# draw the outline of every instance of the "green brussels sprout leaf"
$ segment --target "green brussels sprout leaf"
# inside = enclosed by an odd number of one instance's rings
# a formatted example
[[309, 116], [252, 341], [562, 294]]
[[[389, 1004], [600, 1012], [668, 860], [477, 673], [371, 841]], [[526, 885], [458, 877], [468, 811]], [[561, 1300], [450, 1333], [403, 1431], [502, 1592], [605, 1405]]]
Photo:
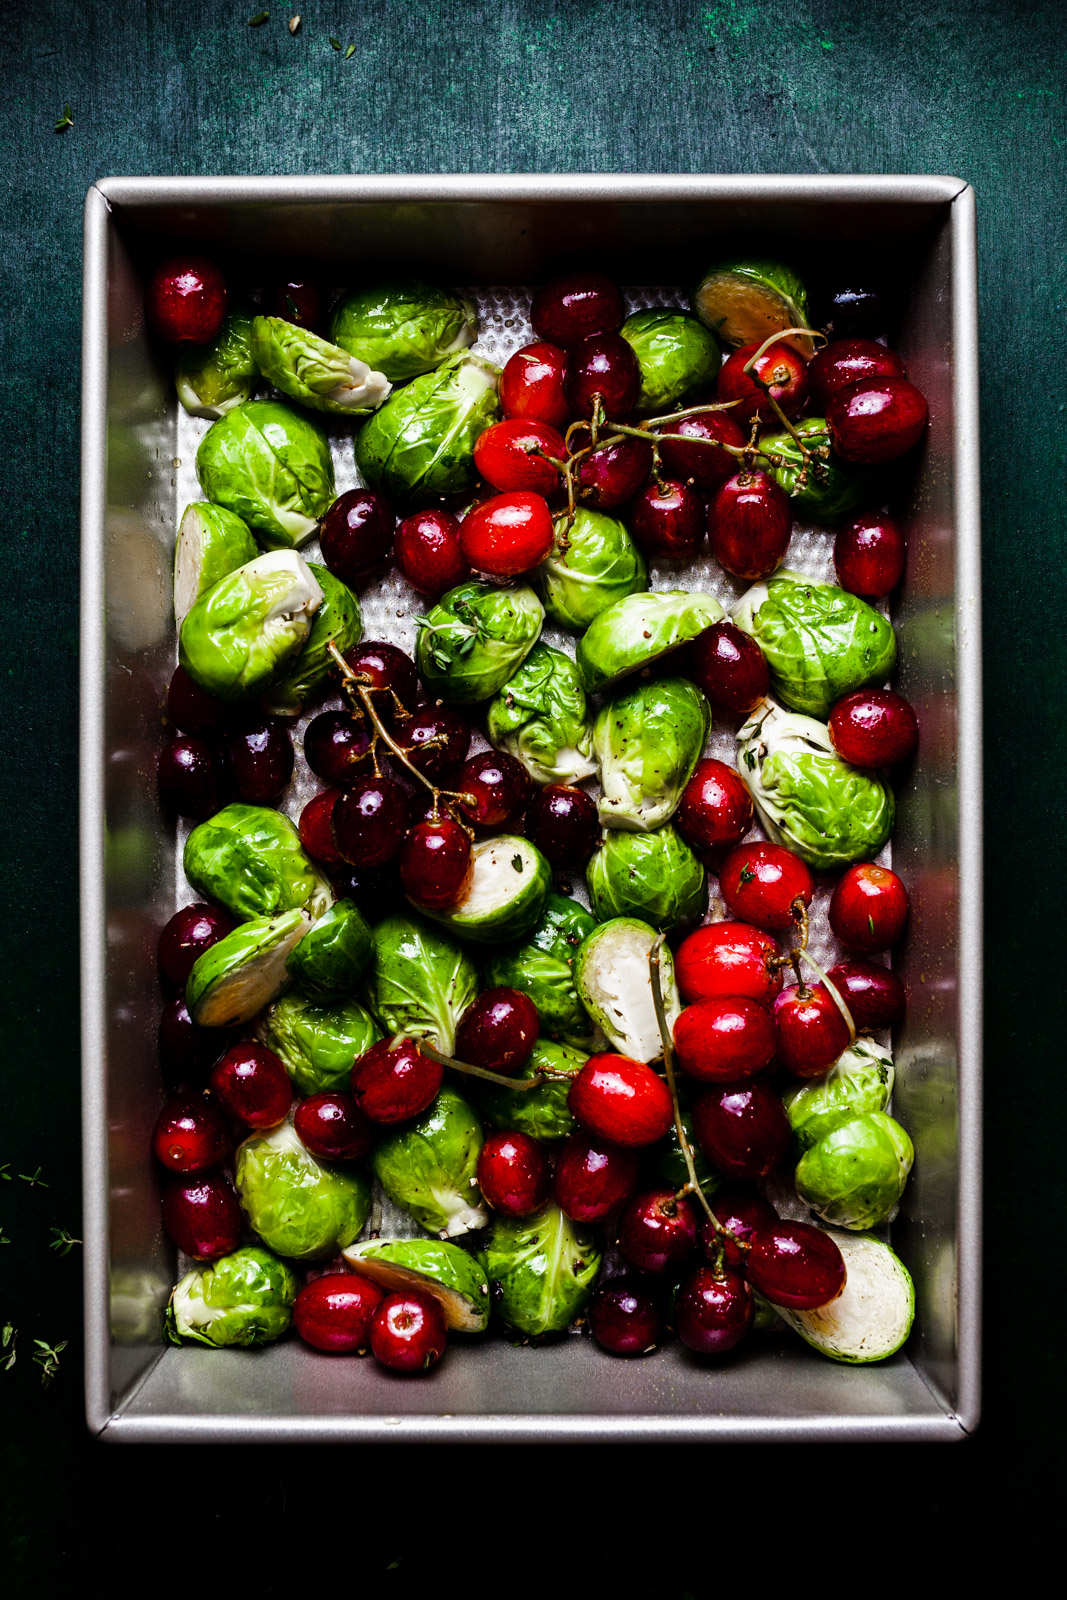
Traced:
[[672, 590], [631, 595], [607, 607], [597, 615], [577, 644], [576, 659], [579, 673], [587, 693], [605, 689], [691, 640], [725, 615], [722, 607], [713, 596], [695, 592]]
[[412, 1238], [395, 1240], [373, 1239], [350, 1246], [344, 1251], [345, 1258], [356, 1272], [378, 1284], [390, 1293], [407, 1290], [421, 1290], [439, 1301], [449, 1330], [479, 1334], [488, 1326], [490, 1306], [488, 1284], [484, 1270], [476, 1258], [460, 1247], [441, 1240]]
[[176, 365], [176, 386], [179, 399], [184, 409], [193, 416], [217, 420], [235, 407], [251, 399], [260, 374], [252, 350], [252, 314], [244, 311], [235, 311], [228, 314], [219, 335], [209, 345], [186, 347], [179, 354]]
[[540, 643], [535, 645], [519, 668], [489, 704], [487, 711], [487, 734], [492, 745], [518, 759], [537, 783], [574, 784], [596, 773], [586, 698], [573, 660], [562, 652]]
[[567, 1046], [539, 1038], [528, 1061], [511, 1075], [518, 1086], [541, 1072], [549, 1076], [532, 1091], [517, 1087], [513, 1090], [471, 1078], [472, 1086], [476, 1086], [479, 1106], [488, 1122], [497, 1130], [522, 1132], [537, 1140], [550, 1142], [565, 1138], [576, 1131], [578, 1125], [568, 1106], [570, 1083], [582, 1069], [589, 1056]]
[[799, 1149], [805, 1151], [820, 1141], [823, 1136], [841, 1123], [868, 1112], [885, 1112], [890, 1102], [895, 1078], [891, 1053], [867, 1038], [858, 1038], [839, 1058], [825, 1077], [813, 1082], [801, 1082], [785, 1094], [783, 1103]]
[[352, 991], [369, 964], [373, 954], [373, 939], [370, 929], [354, 902], [340, 899], [310, 926], [308, 933], [292, 950], [287, 961], [289, 972], [310, 993], [333, 997]]
[[194, 603], [182, 623], [179, 644], [179, 663], [204, 691], [226, 701], [250, 700], [263, 695], [301, 652], [312, 628], [312, 618], [322, 603], [323, 593], [310, 568], [295, 551], [275, 551], [255, 558], [224, 577]]
[[196, 601], [229, 574], [253, 561], [260, 553], [250, 530], [239, 516], [207, 502], [194, 502], [184, 510], [175, 543], [173, 575], [175, 620], [179, 630]]
[[699, 320], [676, 308], [656, 307], [633, 312], [618, 331], [630, 343], [638, 360], [641, 373], [641, 388], [637, 408], [638, 415], [646, 417], [669, 412], [705, 395], [714, 385], [721, 363], [721, 356], [716, 338]]
[[270, 685], [265, 696], [266, 710], [279, 715], [297, 715], [306, 701], [326, 683], [334, 662], [330, 649], [331, 644], [343, 654], [360, 642], [363, 630], [361, 607], [357, 596], [324, 566], [308, 562], [308, 566], [324, 597], [315, 615], [305, 646], [288, 670]]
[[261, 1247], [245, 1247], [188, 1271], [174, 1288], [167, 1311], [167, 1335], [174, 1344], [188, 1339], [214, 1348], [258, 1346], [276, 1340], [289, 1329], [299, 1282], [289, 1266]]
[[870, 471], [843, 461], [832, 452], [825, 419], [812, 417], [799, 420], [793, 426], [815, 456], [803, 472], [803, 455], [793, 435], [786, 432], [762, 435], [759, 455], [754, 466], [771, 473], [784, 492], [788, 494], [800, 513], [805, 513], [817, 522], [832, 525], [859, 506], [872, 489], [874, 477]]
[[592, 1041], [592, 1023], [576, 991], [573, 970], [580, 944], [596, 927], [596, 919], [576, 900], [549, 892], [540, 920], [520, 944], [504, 949], [488, 960], [485, 980], [490, 987], [513, 987], [527, 994], [539, 1011], [541, 1033], [581, 1049]]
[[540, 596], [548, 617], [562, 627], [577, 631], [585, 630], [601, 612], [618, 601], [648, 588], [648, 571], [645, 559], [622, 522], [604, 513], [580, 506], [571, 522], [565, 516], [556, 519], [553, 549], [529, 577]]
[[593, 1235], [572, 1222], [557, 1206], [551, 1203], [535, 1214], [519, 1219], [495, 1217], [482, 1258], [490, 1285], [497, 1291], [496, 1309], [505, 1322], [530, 1338], [565, 1330], [586, 1307], [601, 1263], [601, 1252]]
[[433, 370], [472, 344], [477, 334], [477, 317], [472, 303], [413, 277], [346, 294], [333, 314], [330, 335], [335, 344], [386, 375], [393, 383], [401, 383]]
[[364, 1007], [352, 1000], [327, 1002], [296, 987], [277, 1000], [262, 1016], [255, 1027], [257, 1038], [279, 1057], [302, 1096], [348, 1088], [355, 1059], [381, 1037], [381, 1033]]
[[700, 688], [683, 678], [663, 678], [640, 682], [617, 693], [603, 705], [594, 722], [593, 743], [601, 774], [602, 793], [599, 803], [599, 817], [603, 827], [647, 832], [667, 822], [673, 815], [704, 748], [711, 729], [711, 709]]
[[251, 1135], [238, 1148], [236, 1156], [236, 1188], [251, 1227], [272, 1251], [293, 1259], [321, 1259], [333, 1256], [360, 1236], [371, 1207], [371, 1188], [365, 1174], [352, 1163], [333, 1166], [318, 1162], [300, 1139], [289, 1121], [271, 1130]]
[[385, 918], [373, 929], [373, 951], [366, 990], [369, 1007], [387, 1034], [403, 1034], [428, 1040], [445, 1056], [454, 1056], [456, 1025], [477, 996], [480, 988], [477, 969], [462, 944], [418, 916], [399, 914]]
[[203, 953], [194, 964], [186, 984], [186, 1002], [190, 1017], [199, 1026], [228, 1027], [250, 1021], [261, 1009], [283, 992], [291, 980], [287, 961], [312, 926], [305, 912], [295, 909], [273, 918], [255, 918], [242, 924]]
[[703, 915], [706, 899], [706, 872], [699, 858], [669, 822], [649, 832], [628, 832], [617, 829], [604, 830], [601, 844], [589, 861], [586, 876], [593, 909], [600, 921], [621, 917], [634, 917], [665, 932], [696, 922]]
[[869, 1112], [836, 1124], [803, 1154], [795, 1172], [796, 1194], [827, 1224], [852, 1230], [869, 1230], [888, 1220], [901, 1198], [914, 1157], [912, 1142], [900, 1124], [883, 1112]]
[[470, 581], [449, 591], [418, 624], [417, 665], [430, 693], [454, 704], [469, 704], [489, 698], [503, 688], [526, 660], [541, 633], [544, 611], [532, 588], [498, 589]]
[[355, 441], [356, 464], [364, 483], [398, 503], [431, 503], [436, 497], [460, 495], [473, 488], [477, 480], [473, 451], [477, 438], [499, 415], [496, 387], [497, 369], [471, 354], [450, 357], [438, 370], [424, 374], [393, 394], [362, 426]]
[[196, 466], [198, 479], [209, 500], [241, 516], [255, 532], [261, 543], [271, 547], [295, 547], [310, 538], [335, 496], [333, 465], [326, 436], [314, 422], [275, 401], [248, 401], [228, 412], [208, 430], [197, 449]]
[[489, 1219], [477, 1185], [477, 1164], [483, 1141], [481, 1124], [471, 1106], [451, 1087], [445, 1084], [429, 1109], [385, 1138], [375, 1147], [370, 1158], [372, 1168], [385, 1193], [424, 1229], [449, 1239], [485, 1226]]
[[263, 376], [286, 396], [312, 409], [335, 415], [367, 415], [382, 404], [393, 388], [385, 374], [370, 368], [367, 363], [292, 322], [277, 317], [257, 316], [252, 325], [252, 354]]
[[183, 855], [184, 872], [194, 889], [225, 907], [239, 920], [269, 916], [293, 909], [306, 909], [313, 918], [322, 915], [333, 901], [329, 885], [303, 850], [297, 830], [288, 817], [270, 808], [233, 803], [191, 831]]

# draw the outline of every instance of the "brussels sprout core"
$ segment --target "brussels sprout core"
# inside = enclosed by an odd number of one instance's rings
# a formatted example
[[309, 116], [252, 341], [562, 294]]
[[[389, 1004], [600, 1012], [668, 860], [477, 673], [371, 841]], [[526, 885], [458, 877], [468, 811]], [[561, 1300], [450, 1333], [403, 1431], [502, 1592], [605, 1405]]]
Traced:
[[844, 1258], [846, 1270], [845, 1286], [831, 1302], [814, 1310], [796, 1311], [776, 1307], [777, 1315], [812, 1346], [830, 1358], [844, 1363], [861, 1364], [883, 1360], [898, 1351], [908, 1338], [913, 1322], [915, 1305], [914, 1286], [906, 1267], [886, 1243], [868, 1234], [856, 1235], [827, 1230]]
[[192, 606], [220, 580], [257, 557], [258, 549], [251, 532], [242, 519], [235, 514], [206, 502], [194, 502], [187, 507], [179, 525], [174, 554], [174, 608], [176, 624], [180, 630]]
[[[576, 987], [583, 1004], [617, 1050], [641, 1062], [649, 1062], [661, 1054], [662, 1044], [650, 976], [649, 959], [656, 940], [655, 930], [636, 919], [618, 917], [600, 925], [584, 940], [575, 962]], [[681, 1013], [670, 952], [664, 948], [660, 956], [665, 1007], [671, 1026]]]
[[289, 985], [288, 958], [311, 927], [311, 920], [302, 910], [293, 910], [273, 919], [261, 918], [244, 923], [201, 955], [193, 966], [186, 987], [186, 1001], [192, 1021], [201, 1026], [226, 1027], [247, 1022]]
[[502, 835], [478, 841], [472, 848], [473, 869], [469, 887], [463, 898], [448, 911], [428, 913], [460, 936], [482, 943], [492, 944], [520, 937], [531, 929], [540, 917], [552, 882], [551, 868], [543, 855], [531, 842], [518, 836]]

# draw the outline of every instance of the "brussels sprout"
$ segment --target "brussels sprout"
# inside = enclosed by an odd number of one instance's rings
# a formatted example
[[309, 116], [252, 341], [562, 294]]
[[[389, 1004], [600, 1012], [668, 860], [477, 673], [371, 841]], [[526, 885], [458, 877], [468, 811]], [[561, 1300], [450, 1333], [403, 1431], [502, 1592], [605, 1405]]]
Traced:
[[538, 783], [574, 784], [596, 772], [586, 698], [572, 658], [544, 644], [536, 644], [519, 669], [494, 698], [487, 709], [487, 735], [494, 747], [515, 756]]
[[489, 1219], [476, 1182], [477, 1163], [483, 1140], [481, 1124], [472, 1108], [456, 1091], [446, 1085], [426, 1112], [383, 1140], [373, 1151], [370, 1160], [374, 1173], [388, 1197], [409, 1213], [425, 1230], [450, 1238], [485, 1226]]
[[426, 1038], [444, 1055], [454, 1055], [456, 1026], [479, 992], [478, 972], [463, 946], [421, 918], [400, 914], [386, 918], [374, 928], [372, 965], [367, 980], [367, 999], [372, 1011], [388, 1034], [404, 1033], [416, 1038]]
[[567, 1076], [550, 1076], [534, 1090], [508, 1089], [485, 1082], [478, 1083], [478, 1103], [487, 1121], [497, 1130], [522, 1132], [537, 1140], [553, 1141], [565, 1138], [575, 1131], [578, 1125], [568, 1106], [570, 1083], [584, 1065], [589, 1056], [572, 1048], [539, 1038], [528, 1061], [512, 1075], [518, 1085], [539, 1073]]
[[[657, 1183], [678, 1190], [689, 1182], [688, 1167], [673, 1123], [665, 1139], [656, 1149], [654, 1166], [651, 1175]], [[704, 1194], [710, 1198], [721, 1185], [722, 1179], [717, 1169], [713, 1167], [696, 1143], [691, 1114], [683, 1110], [681, 1114], [682, 1125], [693, 1157], [697, 1180]]]
[[332, 316], [330, 335], [336, 344], [373, 367], [377, 367], [395, 384], [435, 370], [449, 357], [472, 345], [478, 330], [476, 311], [469, 301], [413, 277], [346, 294]]
[[630, 595], [600, 612], [577, 644], [576, 659], [580, 675], [587, 692], [600, 690], [637, 671], [698, 635], [725, 615], [721, 604], [711, 595], [681, 590]]
[[279, 1057], [301, 1095], [348, 1088], [355, 1059], [382, 1036], [368, 1012], [356, 1001], [325, 1003], [313, 994], [294, 988], [271, 1005], [256, 1025], [256, 1037]]
[[845, 764], [834, 751], [825, 725], [809, 717], [762, 705], [738, 732], [738, 770], [753, 798], [761, 823], [770, 839], [791, 849], [815, 870], [833, 870], [855, 861], [873, 859], [892, 832], [895, 808], [891, 787], [878, 777]]
[[[596, 928], [584, 941], [575, 963], [575, 985], [586, 1009], [616, 1050], [634, 1059], [647, 1063], [662, 1054], [662, 1041], [656, 1015], [649, 960], [656, 933], [647, 923], [630, 917], [615, 917]], [[660, 954], [660, 978], [666, 1019], [671, 1030], [681, 1011], [670, 948], [663, 945]]]
[[319, 1259], [332, 1256], [359, 1237], [371, 1208], [371, 1188], [365, 1174], [350, 1162], [341, 1167], [320, 1163], [305, 1146], [289, 1121], [267, 1132], [253, 1134], [238, 1147], [236, 1158], [236, 1185], [241, 1205], [251, 1226], [271, 1250], [293, 1259]]
[[496, 944], [518, 938], [529, 932], [541, 916], [552, 881], [552, 871], [546, 859], [537, 847], [523, 837], [511, 835], [499, 835], [476, 841], [472, 848], [472, 874], [465, 895], [447, 911], [426, 913], [458, 936], [480, 943]]
[[594, 748], [601, 772], [602, 794], [598, 806], [600, 822], [608, 828], [647, 832], [671, 819], [710, 735], [712, 718], [710, 706], [700, 689], [684, 678], [664, 678], [653, 681], [641, 681], [617, 694], [600, 709], [594, 725]]
[[599, 511], [579, 507], [570, 526], [565, 516], [556, 519], [554, 545], [548, 557], [529, 577], [542, 599], [546, 613], [558, 625], [578, 632], [588, 627], [598, 614], [621, 599], [648, 588], [648, 572], [645, 559], [622, 522]]
[[489, 1322], [489, 1291], [485, 1272], [477, 1259], [461, 1247], [439, 1240], [412, 1238], [394, 1240], [374, 1239], [350, 1246], [343, 1255], [356, 1272], [379, 1284], [388, 1292], [422, 1290], [438, 1301], [444, 1313], [447, 1327], [456, 1332], [483, 1333]]
[[765, 654], [775, 695], [790, 709], [825, 719], [839, 697], [888, 677], [896, 662], [896, 640], [891, 623], [865, 601], [841, 589], [781, 568], [767, 582], [750, 587], [734, 609], [732, 622], [755, 638]]
[[274, 714], [297, 715], [306, 700], [325, 684], [334, 663], [328, 647], [332, 644], [343, 653], [360, 642], [363, 630], [361, 606], [356, 595], [324, 566], [308, 562], [307, 566], [320, 588], [323, 598], [314, 618], [305, 646], [285, 673], [269, 686], [265, 699], [267, 709]]
[[292, 1320], [292, 1307], [300, 1285], [290, 1267], [263, 1248], [247, 1246], [187, 1272], [173, 1290], [167, 1312], [167, 1334], [174, 1344], [188, 1339], [216, 1348], [261, 1345], [275, 1340], [288, 1330]]
[[900, 1124], [883, 1112], [869, 1112], [837, 1124], [803, 1154], [794, 1174], [798, 1197], [829, 1225], [860, 1231], [870, 1229], [887, 1220], [901, 1198], [915, 1155], [910, 1138]]
[[[784, 264], [764, 259], [751, 259], [713, 266], [704, 275], [693, 294], [692, 305], [697, 317], [727, 345], [734, 348], [761, 341], [787, 328], [808, 328], [806, 290], [798, 276]], [[785, 341], [809, 360], [814, 351], [814, 340], [803, 335], [788, 335]]]
[[545, 613], [533, 590], [525, 587], [512, 589], [492, 588], [472, 581], [452, 588], [418, 624], [417, 665], [430, 693], [454, 704], [468, 704], [489, 698], [502, 689], [530, 653], [539, 636]]
[[252, 354], [263, 376], [286, 396], [311, 409], [335, 415], [365, 415], [377, 409], [393, 389], [387, 377], [338, 346], [289, 321], [277, 317], [257, 316], [252, 325]]
[[249, 401], [235, 408], [213, 424], [200, 443], [195, 461], [198, 479], [208, 499], [238, 514], [254, 529], [261, 542], [270, 547], [294, 547], [310, 537], [335, 497], [334, 471], [327, 440], [317, 424], [275, 401]]
[[326, 911], [292, 950], [287, 961], [289, 972], [310, 993], [331, 997], [352, 991], [373, 957], [373, 939], [370, 929], [354, 902], [341, 899]]
[[916, 1303], [911, 1275], [887, 1243], [869, 1235], [840, 1233], [827, 1230], [844, 1257], [847, 1278], [841, 1291], [831, 1302], [814, 1310], [796, 1311], [776, 1307], [779, 1318], [816, 1349], [833, 1360], [851, 1364], [869, 1363], [886, 1359], [902, 1347], [911, 1331]]
[[702, 863], [670, 823], [645, 834], [604, 829], [601, 844], [587, 866], [587, 882], [594, 911], [600, 920], [632, 916], [665, 931], [699, 920], [704, 908], [706, 875]]
[[176, 388], [181, 405], [190, 415], [216, 420], [237, 406], [251, 399], [260, 374], [252, 348], [252, 314], [242, 310], [227, 314], [221, 333], [207, 346], [186, 347], [179, 355], [176, 366]]
[[179, 642], [179, 662], [201, 688], [223, 700], [238, 701], [259, 698], [302, 650], [312, 627], [312, 617], [322, 603], [322, 591], [309, 567], [297, 553], [280, 551], [259, 556], [224, 577], [194, 603], [182, 623]]
[[184, 872], [193, 888], [224, 907], [240, 920], [273, 915], [293, 909], [306, 909], [313, 918], [321, 915], [333, 901], [329, 886], [302, 848], [296, 828], [286, 816], [270, 808], [233, 803], [190, 832], [183, 855]]
[[186, 1003], [192, 1021], [201, 1026], [227, 1027], [248, 1021], [286, 988], [291, 980], [287, 960], [310, 928], [310, 917], [296, 908], [274, 918], [260, 917], [243, 923], [204, 952], [195, 962], [186, 984]]
[[525, 992], [538, 1008], [541, 1031], [550, 1038], [559, 1039], [581, 1048], [592, 1039], [592, 1026], [574, 986], [573, 965], [580, 945], [596, 926], [596, 920], [578, 901], [550, 892], [539, 921], [521, 945], [506, 949], [490, 959], [485, 970], [489, 987], [512, 987]]
[[873, 476], [869, 471], [841, 460], [831, 450], [826, 421], [822, 418], [806, 418], [794, 423], [795, 431], [804, 438], [810, 450], [817, 453], [801, 483], [803, 457], [795, 439], [787, 432], [764, 435], [760, 441], [761, 456], [754, 463], [763, 470], [771, 472], [781, 488], [789, 495], [796, 507], [817, 522], [831, 524], [858, 507], [871, 489]]
[[866, 1113], [886, 1111], [892, 1095], [894, 1076], [891, 1053], [870, 1040], [859, 1038], [837, 1060], [826, 1077], [815, 1082], [800, 1083], [785, 1094], [783, 1103], [799, 1149], [808, 1150], [839, 1124]]
[[223, 578], [254, 560], [259, 552], [250, 530], [240, 517], [229, 511], [206, 502], [194, 502], [185, 509], [178, 530], [174, 552], [173, 579], [175, 620], [179, 630], [195, 602]]
[[495, 1217], [482, 1257], [490, 1285], [496, 1293], [495, 1307], [505, 1322], [530, 1338], [566, 1329], [587, 1305], [602, 1257], [594, 1235], [573, 1223], [555, 1204], [549, 1204], [533, 1215], [518, 1219]]
[[641, 370], [641, 388], [637, 408], [638, 415], [647, 416], [667, 412], [707, 392], [713, 385], [721, 363], [719, 346], [713, 334], [697, 319], [675, 308], [657, 307], [633, 312], [623, 324], [619, 334], [633, 346]]
[[361, 428], [355, 442], [355, 462], [365, 483], [397, 502], [431, 503], [436, 497], [459, 495], [473, 488], [477, 480], [473, 451], [477, 438], [500, 415], [496, 391], [497, 369], [474, 355], [452, 356], [439, 370], [427, 373], [394, 393]]

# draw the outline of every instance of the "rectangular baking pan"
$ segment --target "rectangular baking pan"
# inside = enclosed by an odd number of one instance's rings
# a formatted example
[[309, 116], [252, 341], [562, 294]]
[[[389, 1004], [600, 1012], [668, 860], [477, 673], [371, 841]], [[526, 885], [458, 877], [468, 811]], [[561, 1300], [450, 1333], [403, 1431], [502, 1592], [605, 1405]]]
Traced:
[[[108, 178], [89, 189], [85, 212], [82, 472], [81, 843], [86, 1384], [88, 1426], [108, 1440], [434, 1441], [958, 1439], [974, 1429], [979, 1414], [981, 961], [981, 684], [976, 266], [973, 191], [953, 177], [484, 176], [265, 179]], [[916, 1144], [916, 1165], [891, 1237], [917, 1283], [917, 1324], [904, 1352], [875, 1367], [839, 1367], [792, 1339], [751, 1340], [728, 1363], [700, 1366], [674, 1344], [647, 1361], [610, 1361], [582, 1337], [537, 1350], [492, 1340], [465, 1345], [419, 1382], [398, 1381], [369, 1361], [328, 1360], [292, 1341], [260, 1352], [167, 1347], [160, 1320], [176, 1267], [158, 1224], [158, 1187], [147, 1146], [158, 1107], [156, 933], [174, 907], [175, 843], [154, 803], [161, 698], [174, 661], [169, 562], [178, 512], [177, 399], [143, 328], [144, 271], [172, 246], [250, 260], [314, 258], [340, 282], [355, 264], [410, 265], [453, 283], [529, 284], [572, 253], [595, 254], [621, 282], [692, 282], [707, 263], [741, 250], [807, 261], [865, 249], [907, 289], [898, 348], [930, 402], [931, 422], [905, 515], [909, 572], [897, 611], [900, 689], [917, 705], [923, 735], [915, 773], [900, 789], [893, 858], [911, 890], [912, 920], [899, 962], [910, 1003], [896, 1046], [896, 1110]]]

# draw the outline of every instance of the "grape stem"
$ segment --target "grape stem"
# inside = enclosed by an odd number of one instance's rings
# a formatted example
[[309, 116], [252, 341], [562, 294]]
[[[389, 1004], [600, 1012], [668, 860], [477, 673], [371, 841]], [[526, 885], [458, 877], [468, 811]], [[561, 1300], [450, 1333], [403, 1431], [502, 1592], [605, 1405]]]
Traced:
[[465, 1074], [477, 1077], [517, 1092], [526, 1092], [539, 1086], [545, 1081], [544, 1076], [540, 1073], [529, 1079], [517, 1080], [481, 1067], [469, 1063], [465, 1063], [437, 1051], [423, 1039], [418, 1039], [417, 1046], [422, 1053], [439, 1064]]

